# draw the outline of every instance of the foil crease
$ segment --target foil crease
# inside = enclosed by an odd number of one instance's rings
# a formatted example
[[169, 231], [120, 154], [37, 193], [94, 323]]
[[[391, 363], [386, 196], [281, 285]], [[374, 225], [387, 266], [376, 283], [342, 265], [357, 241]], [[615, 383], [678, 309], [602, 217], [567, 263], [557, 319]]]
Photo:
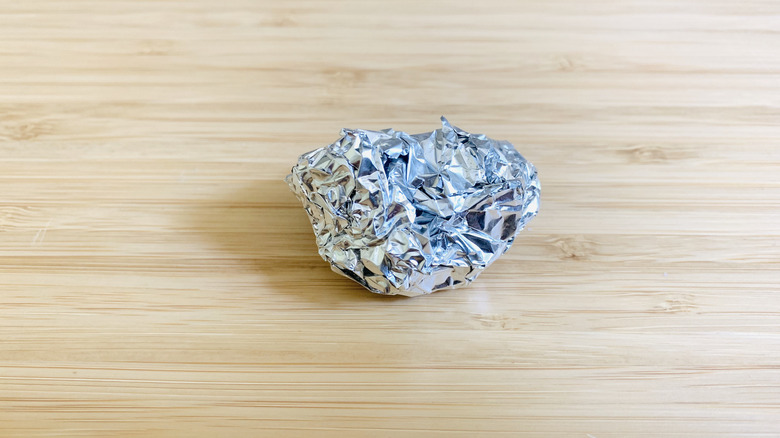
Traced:
[[517, 235], [539, 210], [540, 185], [535, 167], [520, 155], [509, 142], [493, 140], [481, 134], [471, 134], [451, 125], [442, 117], [442, 128], [431, 132], [412, 135], [390, 129], [379, 131], [343, 129], [340, 138], [332, 144], [303, 154], [285, 180], [301, 202], [310, 220], [322, 258], [328, 262], [334, 271], [354, 280], [373, 292], [381, 294], [414, 296], [469, 284], [488, 266], [509, 249]]

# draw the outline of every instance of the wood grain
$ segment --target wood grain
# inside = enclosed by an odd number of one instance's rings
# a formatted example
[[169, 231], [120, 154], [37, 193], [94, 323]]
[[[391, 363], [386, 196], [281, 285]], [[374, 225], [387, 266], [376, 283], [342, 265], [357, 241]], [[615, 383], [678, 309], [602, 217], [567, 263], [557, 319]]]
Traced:
[[[654, 0], [452, 1], [99, 1], [0, 1], [0, 437], [310, 437], [780, 437], [780, 4], [773, 1]], [[412, 299], [377, 297], [335, 274], [318, 258], [307, 219], [281, 180], [299, 154], [334, 140], [342, 127], [428, 131], [442, 114], [464, 129], [512, 141], [540, 170], [543, 209], [511, 250], [470, 288]]]

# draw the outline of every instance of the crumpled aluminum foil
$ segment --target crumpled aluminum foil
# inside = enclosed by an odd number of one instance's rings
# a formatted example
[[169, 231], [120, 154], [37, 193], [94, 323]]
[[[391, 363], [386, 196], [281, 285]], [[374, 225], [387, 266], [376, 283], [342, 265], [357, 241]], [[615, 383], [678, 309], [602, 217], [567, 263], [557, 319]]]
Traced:
[[523, 158], [509, 142], [492, 140], [481, 134], [470, 134], [451, 125], [442, 117], [442, 128], [432, 132], [412, 135], [390, 129], [379, 131], [343, 129], [337, 142], [302, 155], [285, 180], [302, 203], [311, 221], [320, 255], [331, 264], [333, 270], [356, 281], [374, 293], [413, 296], [468, 284], [510, 247], [518, 233], [539, 210], [540, 186], [534, 166]]

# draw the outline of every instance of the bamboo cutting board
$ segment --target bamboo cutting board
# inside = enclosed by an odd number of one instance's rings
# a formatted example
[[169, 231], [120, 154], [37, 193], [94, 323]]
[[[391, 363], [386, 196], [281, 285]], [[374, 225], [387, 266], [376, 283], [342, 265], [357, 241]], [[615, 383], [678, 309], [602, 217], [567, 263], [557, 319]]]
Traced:
[[[411, 1], [86, 1], [0, 1], [0, 437], [542, 437], [546, 438], [705, 437], [778, 437], [780, 426], [780, 4], [772, 1]], [[423, 132], [437, 128], [440, 114], [464, 129], [511, 141], [540, 169], [542, 211], [507, 254], [468, 288], [411, 299], [376, 296], [332, 272], [318, 256], [306, 216], [282, 180], [299, 154], [333, 141], [342, 127]]]

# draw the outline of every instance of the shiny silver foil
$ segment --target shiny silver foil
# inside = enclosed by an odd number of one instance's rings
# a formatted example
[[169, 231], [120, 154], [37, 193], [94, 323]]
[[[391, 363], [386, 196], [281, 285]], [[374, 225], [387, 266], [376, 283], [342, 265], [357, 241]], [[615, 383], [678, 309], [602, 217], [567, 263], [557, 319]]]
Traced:
[[311, 221], [320, 255], [331, 264], [333, 270], [356, 281], [374, 293], [413, 296], [468, 284], [510, 247], [518, 233], [539, 210], [540, 186], [534, 166], [523, 158], [509, 142], [492, 140], [481, 134], [471, 134], [451, 125], [442, 117], [442, 128], [431, 132], [412, 135], [390, 129], [379, 131], [343, 129], [337, 142], [302, 155], [285, 180], [302, 203]]

